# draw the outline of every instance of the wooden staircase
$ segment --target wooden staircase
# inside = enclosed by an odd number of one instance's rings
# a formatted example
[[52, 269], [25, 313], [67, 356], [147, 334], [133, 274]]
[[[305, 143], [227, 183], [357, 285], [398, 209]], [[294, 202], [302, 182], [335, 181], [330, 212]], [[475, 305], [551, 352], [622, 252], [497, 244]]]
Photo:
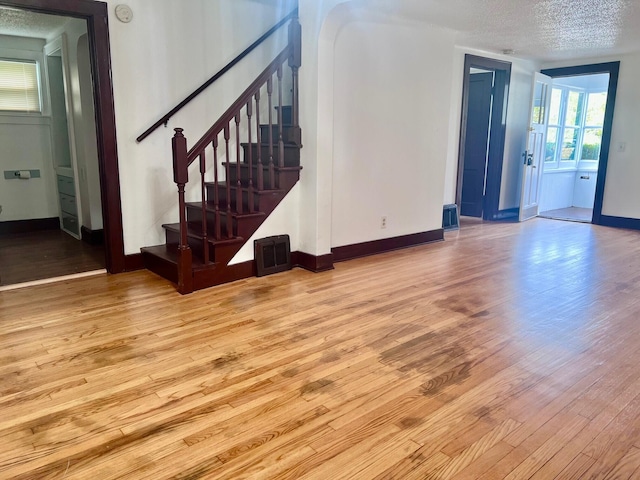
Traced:
[[[298, 69], [300, 65], [300, 24], [295, 16], [289, 26], [289, 44], [191, 149], [187, 150], [187, 142], [182, 129], [176, 128], [172, 143], [173, 149], [174, 180], [178, 188], [180, 222], [163, 225], [166, 240], [164, 244], [141, 249], [145, 267], [177, 284], [178, 291], [184, 294], [228, 281], [227, 271], [229, 262], [261, 225], [298, 181], [300, 176], [301, 131], [298, 121]], [[199, 162], [201, 200], [197, 202], [185, 202], [185, 187], [188, 182], [188, 168], [195, 161]], [[283, 104], [283, 65], [286, 61], [292, 72], [291, 105]], [[261, 105], [268, 110], [268, 122], [262, 123], [260, 114]]]

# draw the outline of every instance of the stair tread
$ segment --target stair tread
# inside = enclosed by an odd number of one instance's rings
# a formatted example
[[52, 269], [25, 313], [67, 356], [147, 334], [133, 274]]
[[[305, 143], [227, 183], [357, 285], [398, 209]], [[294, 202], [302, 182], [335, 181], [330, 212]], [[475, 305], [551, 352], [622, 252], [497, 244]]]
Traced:
[[[280, 167], [274, 164], [274, 171], [281, 171], [285, 172], [292, 171], [299, 171], [304, 168], [301, 166], [286, 166]], [[238, 165], [238, 162], [222, 162], [223, 167], [228, 165], [233, 166]], [[249, 164], [245, 162], [240, 162], [239, 164], [241, 168], [248, 168]], [[270, 164], [262, 162], [262, 164], [264, 169], [268, 169]], [[258, 168], [257, 162], [253, 162], [253, 168]], [[214, 182], [206, 182], [206, 184], [211, 184]]]
[[[284, 191], [280, 189], [274, 189], [268, 190], [266, 189], [262, 190], [258, 190], [254, 185], [254, 193], [258, 195], [266, 195], [276, 193], [281, 193]], [[226, 182], [218, 182], [219, 187], [226, 188], [227, 184]], [[205, 182], [205, 185], [209, 186], [213, 186], [216, 184], [213, 182]], [[242, 190], [249, 190], [249, 187], [245, 185], [241, 185]], [[230, 187], [234, 189], [237, 188], [237, 185], [231, 184]], [[221, 200], [225, 200], [222, 197]]]
[[[216, 240], [212, 238], [208, 238], [208, 243], [214, 245], [229, 245], [239, 243], [244, 243], [244, 238], [237, 236], [230, 239], [226, 238], [220, 240]], [[199, 239], [203, 239], [202, 233], [194, 229], [187, 227], [187, 236], [193, 238]], [[163, 224], [162, 226], [165, 230], [169, 230], [175, 232], [180, 232], [180, 223], [174, 223], [172, 224]]]
[[[178, 261], [178, 253], [176, 249], [168, 248], [166, 244], [165, 244], [141, 248], [141, 252], [150, 254], [170, 263], [177, 265]], [[216, 265], [213, 261], [206, 264], [200, 259], [196, 257], [192, 257], [192, 266], [193, 270], [206, 269]]]
[[[266, 215], [264, 212], [260, 212], [246, 213], [240, 214], [236, 212], [232, 212], [232, 216], [236, 217], [245, 218], [265, 216]], [[201, 209], [201, 202], [188, 202], [185, 204], [187, 207]], [[210, 212], [215, 212], [215, 206], [213, 202], [206, 202], [206, 210]], [[220, 207], [219, 212], [221, 216], [226, 216], [227, 212], [226, 207]], [[278, 192], [276, 191], [270, 191], [273, 192]]]
[[[302, 147], [296, 144], [288, 143], [285, 142], [283, 145], [285, 149], [298, 149], [302, 148]], [[248, 142], [244, 142], [240, 144], [242, 147], [246, 147], [250, 145], [251, 145], [258, 146], [257, 142], [253, 142], [250, 144]], [[263, 147], [268, 146], [269, 146], [269, 142], [264, 143], [266, 142], [263, 141], [260, 145]], [[278, 148], [278, 143], [274, 138], [273, 148]]]

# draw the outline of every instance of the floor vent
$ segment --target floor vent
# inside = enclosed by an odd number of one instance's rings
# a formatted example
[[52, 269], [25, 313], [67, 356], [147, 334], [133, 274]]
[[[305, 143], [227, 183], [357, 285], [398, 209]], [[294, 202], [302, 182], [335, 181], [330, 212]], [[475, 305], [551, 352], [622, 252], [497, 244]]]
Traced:
[[292, 269], [291, 263], [290, 240], [289, 235], [279, 235], [256, 240], [254, 242], [257, 276], [259, 277]]
[[448, 204], [444, 205], [443, 214], [443, 228], [445, 231], [450, 230], [457, 230], [459, 227], [459, 218], [457, 206], [456, 204]]

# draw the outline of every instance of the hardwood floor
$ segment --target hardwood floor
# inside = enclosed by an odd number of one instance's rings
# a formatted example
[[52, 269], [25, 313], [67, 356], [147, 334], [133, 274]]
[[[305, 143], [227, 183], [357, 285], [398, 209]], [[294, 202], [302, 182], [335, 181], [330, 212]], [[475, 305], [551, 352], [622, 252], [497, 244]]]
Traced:
[[448, 233], [444, 242], [337, 264], [334, 271], [316, 274], [300, 270], [238, 282], [180, 297], [165, 280], [147, 272], [102, 276], [0, 293], [0, 478], [5, 479], [364, 479], [561, 479], [640, 478], [640, 232], [534, 218], [526, 223], [472, 223]]
[[50, 230], [37, 232], [0, 235], [0, 286], [4, 286], [101, 269], [105, 269], [105, 254], [103, 246], [90, 245], [85, 242], [77, 240], [60, 230]]
[[574, 221], [588, 223], [592, 223], [593, 209], [589, 208], [571, 207], [558, 209], [548, 210], [540, 213], [539, 215], [544, 218], [548, 218], [560, 220]]

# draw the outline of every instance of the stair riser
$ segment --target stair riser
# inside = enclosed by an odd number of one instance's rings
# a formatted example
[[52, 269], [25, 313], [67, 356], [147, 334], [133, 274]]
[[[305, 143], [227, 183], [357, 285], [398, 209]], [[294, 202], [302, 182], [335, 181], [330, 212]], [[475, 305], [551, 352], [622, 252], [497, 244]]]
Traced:
[[[283, 126], [282, 132], [283, 140], [284, 144], [297, 144], [297, 132], [298, 128], [291, 126]], [[261, 142], [268, 145], [269, 141], [269, 125], [261, 125], [260, 128], [261, 138]], [[279, 127], [277, 124], [271, 126], [273, 144], [277, 147], [279, 140]]]
[[[227, 191], [225, 185], [221, 186], [218, 186], [219, 192], [219, 205], [220, 210], [226, 212], [227, 208]], [[249, 192], [245, 190], [242, 193], [242, 213], [250, 213], [249, 206]], [[237, 213], [237, 203], [236, 186], [230, 188], [231, 198], [231, 209], [233, 213]], [[254, 211], [256, 212], [265, 211], [261, 208], [260, 199], [261, 195], [254, 193]], [[214, 185], [207, 185], [207, 199], [214, 199]]]
[[[218, 264], [226, 265], [237, 252], [239, 248], [237, 244], [221, 245], [214, 246], [208, 243], [209, 251], [209, 262], [214, 262]], [[188, 243], [194, 257], [200, 259], [204, 259], [204, 241], [192, 237], [188, 237]], [[166, 242], [168, 246], [174, 245], [178, 245], [179, 241], [179, 233], [170, 230], [166, 230]]]
[[[286, 191], [293, 187], [300, 178], [300, 170], [286, 171], [275, 171], [275, 185], [272, 186], [269, 178], [269, 170], [264, 168], [264, 186], [265, 190], [273, 190], [278, 189]], [[249, 167], [244, 164], [240, 164], [240, 182], [243, 186], [247, 186], [249, 183]], [[230, 178], [230, 182], [233, 186], [238, 180], [237, 174], [234, 163], [229, 173]], [[253, 178], [255, 183], [258, 173], [258, 169], [253, 166]]]
[[[274, 185], [272, 185], [268, 166], [263, 166], [263, 189], [268, 190], [277, 188], [277, 172], [274, 171]], [[240, 178], [242, 186], [248, 186], [249, 182], [249, 172], [250, 170], [246, 164], [240, 164]], [[231, 181], [231, 184], [237, 184], [238, 173], [234, 163], [229, 171], [229, 177]], [[254, 166], [252, 170], [252, 179], [254, 188], [258, 189], [258, 167]]]
[[[296, 147], [284, 147], [284, 167], [296, 167], [300, 165], [300, 149]], [[253, 165], [257, 165], [258, 161], [258, 144], [251, 144], [251, 146], [244, 144], [243, 146], [243, 159], [245, 164], [249, 164], [249, 149], [251, 149], [252, 161]], [[261, 158], [263, 164], [269, 164], [269, 146], [262, 144], [260, 147]], [[274, 165], [279, 167], [279, 147], [274, 144], [273, 157]]]
[[[253, 192], [253, 207], [255, 212], [265, 212], [270, 211], [271, 207], [274, 203], [274, 201], [279, 202], [282, 198], [284, 194], [280, 191], [274, 191], [276, 192], [262, 193]], [[227, 209], [227, 189], [222, 187], [219, 189], [220, 213], [226, 213]], [[246, 190], [242, 190], [242, 213], [249, 213], [249, 192]], [[231, 187], [231, 212], [237, 212], [236, 206], [237, 200], [235, 187]], [[213, 185], [207, 185], [207, 198], [210, 202], [214, 199], [213, 189]]]
[[[231, 225], [233, 236], [238, 236], [244, 238], [248, 238], [254, 233], [256, 228], [264, 221], [264, 216], [256, 217], [245, 217], [235, 218], [231, 216]], [[197, 231], [202, 231], [202, 217], [201, 210], [194, 207], [187, 206], [187, 219], [190, 227]], [[207, 233], [210, 238], [215, 236], [215, 212], [207, 212]], [[221, 229], [221, 239], [228, 238], [227, 231], [227, 218], [226, 211], [220, 213]]]

